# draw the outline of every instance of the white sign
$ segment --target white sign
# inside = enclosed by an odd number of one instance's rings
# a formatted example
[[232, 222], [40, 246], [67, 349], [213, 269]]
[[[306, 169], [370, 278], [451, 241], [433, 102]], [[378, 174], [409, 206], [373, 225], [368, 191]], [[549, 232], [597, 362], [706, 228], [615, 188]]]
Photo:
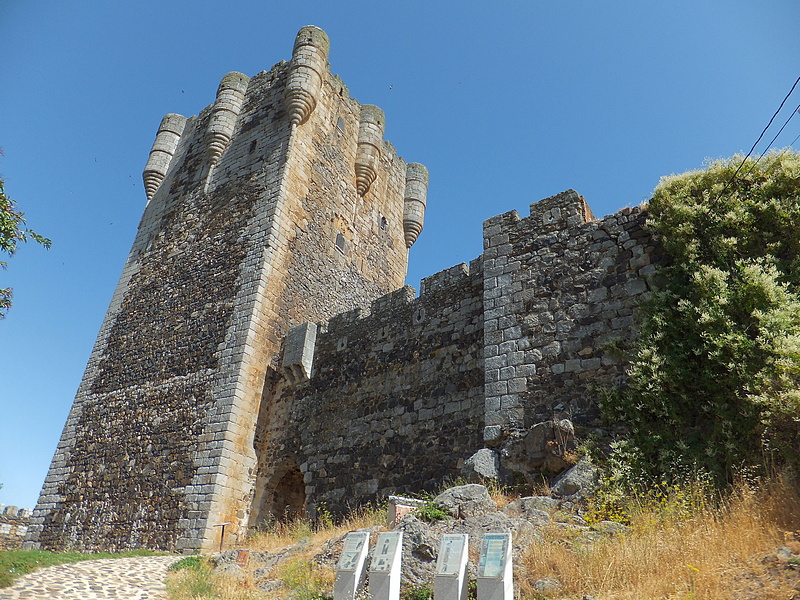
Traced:
[[378, 538], [370, 567], [370, 577], [369, 590], [372, 600], [399, 600], [400, 592], [402, 545], [402, 532], [383, 532], [378, 534]]
[[510, 534], [486, 534], [483, 538], [481, 549], [478, 571], [478, 577], [483, 577], [494, 578], [501, 577], [504, 571], [507, 549], [510, 544]]
[[512, 538], [510, 533], [486, 533], [482, 540], [478, 569], [477, 592], [477, 600], [513, 600]]
[[369, 546], [369, 532], [351, 532], [346, 535], [342, 552], [337, 565], [337, 570], [334, 588], [334, 600], [354, 600], [362, 587], [365, 569], [364, 568]]
[[434, 581], [434, 599], [439, 600], [467, 600], [467, 585], [466, 570], [468, 559], [468, 534], [444, 534], [442, 538], [437, 559], [436, 574]]
[[343, 549], [339, 560], [337, 566], [337, 571], [355, 571], [361, 556], [368, 545], [369, 533], [365, 532], [351, 532], [346, 535]]
[[462, 559], [465, 555], [465, 549], [467, 546], [468, 534], [445, 534], [442, 538], [437, 562], [436, 575], [457, 575], [461, 568]]
[[379, 534], [370, 568], [370, 572], [390, 572], [395, 557], [401, 549], [400, 546], [402, 542], [402, 532], [384, 532]]

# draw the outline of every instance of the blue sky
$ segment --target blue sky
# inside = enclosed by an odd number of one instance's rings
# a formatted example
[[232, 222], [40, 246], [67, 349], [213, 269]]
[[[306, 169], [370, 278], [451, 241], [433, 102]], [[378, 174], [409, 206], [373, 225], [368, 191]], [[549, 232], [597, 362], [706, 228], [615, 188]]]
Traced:
[[[0, 170], [8, 193], [26, 213], [31, 227], [53, 239], [52, 250], [23, 246], [0, 275], [0, 287], [13, 286], [15, 304], [0, 330], [0, 503], [33, 507], [145, 204], [141, 173], [162, 115], [173, 111], [190, 117], [212, 102], [221, 76], [234, 69], [251, 76], [290, 56], [296, 30], [309, 23], [324, 28], [331, 39], [330, 64], [360, 102], [380, 105], [387, 115], [386, 136], [406, 160], [424, 163], [431, 173], [425, 229], [411, 252], [408, 284], [418, 287], [419, 279], [481, 253], [481, 221], [515, 208], [524, 216], [530, 203], [572, 187], [585, 196], [598, 217], [646, 200], [661, 176], [701, 167], [705, 160], [748, 151], [800, 73], [800, 5], [794, 0], [735, 0], [516, 2], [385, 1], [217, 2], [166, 0], [129, 2], [0, 0], [3, 48], [0, 60]], [[800, 118], [791, 121], [774, 146], [787, 147], [800, 133]], [[800, 102], [797, 91], [775, 123], [781, 124]]]

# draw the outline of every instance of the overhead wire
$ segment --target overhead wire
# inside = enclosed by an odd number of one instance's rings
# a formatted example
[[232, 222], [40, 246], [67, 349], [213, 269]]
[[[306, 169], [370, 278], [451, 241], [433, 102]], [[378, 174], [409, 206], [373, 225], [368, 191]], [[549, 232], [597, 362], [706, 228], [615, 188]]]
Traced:
[[[800, 105], [798, 105], [792, 112], [781, 128], [779, 130], [772, 139], [767, 146], [767, 149], [769, 149], [791, 120], [800, 110]], [[763, 152], [754, 162], [748, 170], [747, 173], [753, 172], [753, 170], [764, 155]]]
[[741, 169], [752, 154], [756, 147], [772, 124], [774, 120], [780, 112], [788, 99], [794, 91], [800, 81], [800, 77], [798, 77], [776, 111], [775, 112], [765, 128], [764, 128], [756, 141], [751, 148], [747, 155], [746, 155], [728, 183], [729, 186], [735, 179]]

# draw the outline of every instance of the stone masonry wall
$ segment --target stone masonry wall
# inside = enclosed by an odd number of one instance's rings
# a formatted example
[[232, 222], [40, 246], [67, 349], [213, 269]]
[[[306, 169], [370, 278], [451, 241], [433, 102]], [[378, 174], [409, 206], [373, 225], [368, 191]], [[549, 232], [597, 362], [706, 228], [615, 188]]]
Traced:
[[[328, 37], [316, 27], [306, 27], [298, 34], [292, 59], [252, 78], [233, 72], [223, 78], [215, 101], [193, 118], [169, 115], [162, 121], [144, 175], [149, 201], [74, 402], [28, 529], [26, 544], [33, 547], [111, 550], [141, 547], [189, 552], [215, 547], [223, 521], [230, 544], [264, 519], [322, 509], [338, 512], [388, 494], [432, 489], [484, 445], [497, 449], [507, 470], [526, 469], [518, 442], [535, 423], [565, 417], [584, 427], [598, 426], [598, 388], [618, 382], [625, 369], [611, 350], [635, 334], [636, 309], [664, 255], [644, 227], [645, 212], [636, 207], [596, 220], [583, 199], [571, 190], [531, 205], [529, 217], [521, 219], [515, 210], [484, 222], [484, 255], [423, 280], [420, 298], [404, 285], [409, 246], [421, 229], [427, 171], [420, 165], [408, 165], [383, 138], [384, 117], [379, 108], [358, 103], [327, 67]], [[289, 331], [303, 333], [301, 350], [314, 350], [314, 360], [298, 351], [299, 363], [283, 364]]]
[[[287, 472], [301, 471], [310, 514], [320, 507], [336, 512], [389, 494], [434, 489], [443, 479], [457, 472], [463, 461], [480, 445], [483, 407], [482, 330], [482, 271], [480, 259], [468, 266], [463, 264], [423, 280], [421, 297], [414, 299], [413, 289], [406, 287], [374, 301], [370, 311], [354, 311], [337, 316], [327, 324], [327, 329], [318, 335], [311, 380], [298, 386], [280, 386], [277, 401], [285, 404], [291, 417], [279, 424], [286, 434], [279, 446], [263, 431], [274, 424], [264, 420], [257, 435], [262, 488], [284, 498], [278, 484]], [[269, 493], [262, 495], [260, 505], [254, 508], [254, 525], [272, 515], [280, 517], [284, 507]]]
[[612, 349], [635, 334], [636, 307], [649, 288], [656, 265], [665, 261], [659, 246], [644, 228], [645, 213], [639, 208], [629, 208], [595, 221], [583, 198], [571, 190], [531, 205], [531, 217], [520, 219], [515, 210], [488, 220], [484, 223], [485, 315], [485, 363], [486, 391], [485, 440], [490, 446], [502, 443], [509, 435], [546, 420], [568, 418], [579, 425], [598, 425], [599, 388], [617, 383], [624, 374], [624, 366]]
[[[209, 527], [210, 502], [232, 488], [232, 495], [246, 497], [246, 458], [253, 444], [235, 430], [237, 405], [247, 401], [237, 394], [237, 379], [250, 328], [250, 316], [272, 214], [270, 210], [285, 162], [289, 130], [274, 127], [264, 116], [283, 104], [279, 78], [285, 63], [271, 73], [253, 77], [250, 110], [244, 117], [270, 124], [257, 134], [260, 152], [251, 152], [249, 135], [236, 136], [214, 171], [210, 169], [206, 137], [211, 108], [188, 120], [166, 177], [146, 208], [134, 244], [97, 341], [36, 510], [28, 539], [32, 544], [52, 548], [116, 549], [145, 547], [173, 550], [198, 548]], [[237, 456], [245, 467], [244, 482], [234, 469], [219, 466]]]
[[18, 508], [15, 506], [7, 506], [0, 504], [0, 551], [19, 549], [27, 532], [32, 511], [26, 508]]
[[[32, 520], [27, 544], [51, 548], [118, 549], [141, 547], [188, 551], [210, 548], [222, 522], [231, 522], [225, 533], [235, 539], [248, 521], [256, 474], [255, 425], [267, 381], [272, 381], [286, 331], [299, 321], [324, 319], [351, 309], [402, 285], [408, 263], [402, 224], [406, 165], [386, 141], [370, 138], [382, 151], [370, 153], [371, 187], [356, 191], [356, 165], [362, 107], [327, 69], [323, 54], [315, 50], [316, 98], [306, 104], [305, 118], [290, 121], [286, 100], [290, 85], [305, 93], [296, 57], [252, 78], [236, 72], [223, 77], [215, 101], [196, 117], [167, 116], [161, 126], [144, 174], [149, 202], [78, 392]], [[312, 41], [325, 47], [325, 33], [312, 27], [301, 30], [297, 43]]]

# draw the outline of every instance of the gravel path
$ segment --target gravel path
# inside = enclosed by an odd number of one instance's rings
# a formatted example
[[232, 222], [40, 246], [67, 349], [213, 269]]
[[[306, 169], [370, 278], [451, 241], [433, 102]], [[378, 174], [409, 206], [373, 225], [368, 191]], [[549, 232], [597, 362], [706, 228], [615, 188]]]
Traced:
[[174, 556], [153, 556], [95, 560], [79, 562], [43, 568], [17, 579], [10, 588], [0, 588], [0, 600], [36, 599], [35, 600], [161, 600], [167, 599], [165, 581], [168, 566], [181, 558]]

